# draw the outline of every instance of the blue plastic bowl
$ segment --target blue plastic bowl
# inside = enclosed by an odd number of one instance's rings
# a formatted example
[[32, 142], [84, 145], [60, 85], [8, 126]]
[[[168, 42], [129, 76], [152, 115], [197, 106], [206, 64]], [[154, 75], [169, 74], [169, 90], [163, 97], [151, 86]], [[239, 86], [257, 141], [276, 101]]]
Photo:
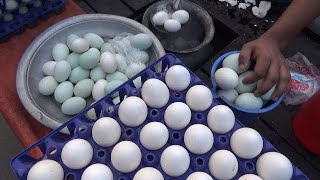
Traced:
[[[219, 88], [216, 83], [215, 81], [215, 77], [214, 77], [216, 70], [222, 67], [222, 63], [225, 58], [230, 55], [236, 53], [240, 53], [240, 51], [232, 51], [227, 53], [226, 53], [221, 56], [216, 60], [211, 69], [211, 79], [213, 87], [212, 90], [213, 95], [215, 99], [216, 99], [222, 104], [229, 106], [234, 112], [237, 118], [245, 125], [252, 121], [253, 120], [261, 114], [272, 110], [278, 106], [281, 102], [283, 99], [284, 95], [283, 95], [276, 101], [270, 101], [266, 104], [264, 105], [262, 109], [256, 110], [246, 109], [238, 106], [230, 102], [223, 97], [218, 97], [220, 96], [216, 93]], [[253, 70], [254, 68], [254, 63], [252, 63], [251, 68], [250, 66], [249, 70]]]

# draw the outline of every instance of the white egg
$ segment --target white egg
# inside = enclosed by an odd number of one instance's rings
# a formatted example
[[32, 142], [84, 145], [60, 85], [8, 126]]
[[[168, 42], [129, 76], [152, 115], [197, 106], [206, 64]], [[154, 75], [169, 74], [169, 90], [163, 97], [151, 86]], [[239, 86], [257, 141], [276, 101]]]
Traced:
[[98, 101], [99, 100], [106, 95], [104, 91], [104, 89], [108, 82], [106, 80], [102, 79], [101, 79], [97, 81], [94, 85], [92, 89], [92, 96], [95, 101]]
[[213, 180], [213, 178], [211, 176], [204, 172], [195, 172], [191, 174], [187, 177], [187, 179], [185, 180]]
[[59, 43], [55, 45], [52, 50], [52, 54], [53, 58], [55, 61], [59, 61], [66, 60], [67, 56], [69, 55], [69, 51], [68, 47], [64, 44], [63, 43]]
[[169, 136], [169, 132], [166, 126], [163, 124], [159, 122], [152, 122], [147, 124], [141, 129], [140, 134], [140, 141], [141, 143], [146, 149], [151, 150], [157, 150], [161, 148], [167, 143]]
[[164, 180], [164, 178], [160, 171], [152, 167], [146, 167], [141, 169], [134, 175], [133, 180]]
[[212, 103], [212, 99], [213, 99], [210, 89], [203, 85], [195, 85], [189, 89], [186, 95], [186, 102], [190, 109], [194, 111], [204, 111], [209, 108]]
[[83, 168], [88, 165], [91, 161], [93, 156], [93, 149], [89, 142], [85, 141], [87, 140], [79, 139], [73, 139], [65, 144], [62, 150], [61, 154], [61, 158], [63, 162], [68, 168], [73, 169], [79, 169]]
[[90, 46], [90, 42], [87, 40], [83, 38], [78, 38], [74, 40], [73, 40], [71, 44], [70, 49], [71, 50], [74, 52], [78, 53], [82, 53], [86, 52], [89, 48]]
[[253, 93], [244, 93], [240, 95], [239, 95], [235, 101], [235, 104], [240, 107], [247, 109], [255, 110], [260, 109], [261, 109], [263, 105], [263, 101], [260, 97], [256, 97]]
[[189, 18], [189, 13], [187, 11], [183, 10], [179, 10], [175, 11], [172, 15], [172, 19], [174, 19], [180, 22], [182, 24], [186, 24], [184, 23], [188, 22]]
[[229, 68], [219, 68], [215, 73], [214, 77], [217, 85], [222, 89], [226, 90], [233, 89], [237, 86], [238, 82], [238, 76], [236, 72]]
[[263, 140], [260, 134], [255, 130], [251, 128], [240, 128], [233, 133], [230, 140], [230, 145], [232, 150], [238, 157], [246, 159], [250, 159], [254, 158], [259, 155], [263, 148]]
[[[272, 99], [272, 96], [276, 88], [277, 84], [276, 84], [269, 90], [268, 91], [268, 92], [261, 96], [262, 99], [268, 101]], [[262, 85], [264, 81], [264, 79], [262, 79], [258, 81], [257, 88], [260, 88]]]
[[214, 106], [209, 112], [207, 118], [207, 123], [209, 128], [214, 132], [220, 134], [224, 134], [230, 131], [233, 127], [235, 123], [235, 116], [233, 112], [228, 106], [222, 105], [216, 105], [218, 106]]
[[180, 176], [186, 172], [189, 167], [190, 163], [190, 157], [186, 149], [181, 146], [177, 145], [171, 145], [165, 149], [161, 155], [160, 161], [161, 167], [166, 174], [173, 177], [177, 177]]
[[256, 89], [257, 86], [257, 82], [250, 84], [244, 84], [242, 81], [253, 73], [253, 71], [248, 71], [246, 72], [245, 72], [240, 75], [239, 76], [238, 80], [238, 84], [235, 89], [236, 89], [239, 94], [245, 93], [252, 92]]
[[141, 161], [142, 155], [140, 150], [138, 146], [134, 143], [130, 141], [122, 141], [114, 146], [111, 153], [111, 162], [114, 167], [119, 171], [123, 173], [128, 173], [134, 171], [139, 165]]
[[165, 22], [165, 21], [169, 19], [169, 16], [167, 12], [163, 11], [160, 11], [158, 12], [152, 17], [152, 21], [154, 25], [161, 26], [163, 26]]
[[169, 32], [177, 32], [181, 29], [181, 25], [179, 21], [173, 19], [169, 19], [165, 21], [164, 26], [165, 30]]
[[55, 61], [49, 61], [45, 63], [42, 68], [43, 73], [48, 76], [53, 76], [54, 72], [54, 68], [57, 62]]
[[144, 122], [146, 118], [148, 113], [148, 109], [147, 106], [143, 100], [138, 97], [132, 96], [124, 99], [121, 103], [119, 107], [118, 114], [121, 121], [123, 123], [128, 126], [133, 127], [135, 127], [140, 125]]
[[93, 164], [86, 168], [82, 175], [81, 176], [81, 180], [113, 180], [113, 174], [110, 168], [107, 166], [103, 164], [97, 163], [98, 164]]
[[289, 159], [285, 156], [277, 152], [267, 152], [259, 157], [256, 163], [256, 167], [257, 173], [263, 180], [273, 180], [277, 179], [286, 180], [290, 180], [293, 174], [293, 167]]
[[149, 79], [143, 83], [141, 93], [142, 94], [142, 98], [146, 103], [149, 106], [153, 108], [161, 108], [165, 106], [168, 103], [170, 95], [168, 87], [162, 81], [152, 78], [154, 79]]
[[174, 65], [167, 70], [165, 78], [165, 81], [168, 86], [171, 90], [178, 91], [182, 91], [186, 89], [189, 86], [191, 77], [189, 71], [184, 67], [180, 65]]
[[210, 172], [216, 179], [220, 179], [222, 180], [227, 179], [231, 179], [235, 176], [238, 171], [238, 162], [234, 154], [229, 151], [225, 150], [219, 150], [214, 153], [211, 156], [209, 160], [209, 168]]
[[44, 179], [49, 180], [63, 180], [64, 178], [64, 171], [61, 165], [55, 161], [54, 160], [46, 159], [44, 160], [42, 160], [33, 165], [31, 169], [29, 171], [27, 176], [27, 180], [40, 180]]
[[[226, 57], [223, 61], [222, 66], [228, 68], [232, 69], [233, 70], [238, 74], [240, 74], [248, 70], [250, 66], [250, 63], [249, 64], [245, 70], [240, 70], [239, 65], [239, 57], [240, 53], [235, 53], [233, 54], [232, 54]], [[252, 61], [248, 61], [250, 62]]]
[[116, 62], [115, 58], [112, 53], [108, 52], [104, 52], [104, 54], [103, 52], [100, 59], [100, 63], [103, 70], [107, 73], [112, 73], [116, 71], [117, 67], [117, 60]]
[[217, 91], [217, 95], [218, 93], [219, 97], [223, 97], [227, 99], [229, 102], [234, 103], [235, 99], [237, 98], [239, 94], [238, 93], [235, 89], [225, 90], [220, 89], [220, 90]]
[[187, 129], [184, 136], [184, 142], [186, 146], [189, 151], [195, 154], [204, 154], [208, 152], [212, 147], [214, 142], [214, 138], [212, 133], [210, 129], [206, 126], [201, 124], [194, 124]]
[[171, 104], [170, 104], [165, 111], [164, 118], [166, 125], [170, 128], [176, 130], [180, 130], [184, 128], [190, 123], [191, 119], [191, 111], [189, 107], [185, 104], [181, 102], [176, 102]]
[[108, 117], [104, 117], [99, 119], [94, 123], [92, 130], [92, 136], [95, 142], [99, 145], [103, 147], [108, 147], [112, 146], [117, 143], [120, 138], [121, 134], [121, 130], [120, 126], [118, 122], [112, 118]]
[[132, 78], [133, 77], [146, 68], [146, 66], [144, 64], [140, 63], [133, 63], [131, 64], [127, 67], [127, 68], [125, 73], [128, 78]]
[[258, 176], [254, 174], [246, 174], [242, 176], [237, 180], [264, 180]]

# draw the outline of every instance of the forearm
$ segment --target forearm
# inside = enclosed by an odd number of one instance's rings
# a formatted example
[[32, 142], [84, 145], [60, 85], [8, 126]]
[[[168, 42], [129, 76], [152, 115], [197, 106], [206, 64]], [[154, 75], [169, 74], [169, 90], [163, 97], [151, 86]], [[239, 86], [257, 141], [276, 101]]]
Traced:
[[261, 36], [263, 37], [270, 38], [274, 40], [279, 44], [279, 48], [284, 49], [289, 43], [302, 29], [310, 24], [316, 17], [320, 16], [320, 0], [294, 0], [287, 9], [270, 29]]

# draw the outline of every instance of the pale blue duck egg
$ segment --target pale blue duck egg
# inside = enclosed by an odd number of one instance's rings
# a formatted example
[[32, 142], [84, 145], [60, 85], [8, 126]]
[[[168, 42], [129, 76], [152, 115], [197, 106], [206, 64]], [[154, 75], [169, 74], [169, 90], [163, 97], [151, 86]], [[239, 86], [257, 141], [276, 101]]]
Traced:
[[80, 66], [85, 69], [91, 69], [95, 67], [96, 67], [100, 60], [100, 51], [98, 49], [94, 48], [90, 48], [88, 51], [80, 55], [79, 62]]
[[60, 83], [55, 90], [54, 95], [55, 100], [60, 103], [64, 103], [65, 101], [73, 96], [73, 91], [74, 87], [72, 83], [70, 81], [66, 81], [61, 83]]
[[79, 97], [72, 97], [64, 102], [61, 107], [62, 112], [67, 115], [74, 115], [80, 112], [85, 109], [86, 105], [86, 102], [83, 98]]
[[83, 68], [79, 66], [77, 67], [71, 71], [70, 78], [69, 76], [69, 81], [73, 83], [74, 84], [78, 83], [79, 81], [84, 79], [89, 78], [90, 71], [86, 69], [83, 69]]
[[84, 39], [86, 39], [90, 42], [90, 46], [93, 48], [95, 48], [100, 49], [104, 43], [104, 40], [98, 35], [94, 33], [87, 33], [86, 35], [85, 33]]

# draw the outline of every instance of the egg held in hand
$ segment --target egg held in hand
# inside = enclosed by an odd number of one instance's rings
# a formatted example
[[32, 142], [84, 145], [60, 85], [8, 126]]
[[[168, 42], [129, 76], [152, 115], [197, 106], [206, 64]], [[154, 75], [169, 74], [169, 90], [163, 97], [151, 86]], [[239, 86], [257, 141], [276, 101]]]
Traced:
[[229, 68], [233, 70], [238, 74], [240, 74], [248, 70], [250, 66], [251, 61], [249, 61], [249, 65], [243, 70], [240, 70], [239, 65], [239, 57], [240, 53], [236, 53], [232, 54], [226, 57], [223, 61], [222, 66], [228, 68]]
[[240, 75], [239, 74], [238, 84], [235, 89], [236, 89], [239, 94], [247, 93], [252, 92], [257, 88], [257, 82], [255, 82], [251, 84], [247, 84], [243, 83], [243, 80], [249, 76], [254, 72], [252, 71], [249, 71], [245, 72]]

